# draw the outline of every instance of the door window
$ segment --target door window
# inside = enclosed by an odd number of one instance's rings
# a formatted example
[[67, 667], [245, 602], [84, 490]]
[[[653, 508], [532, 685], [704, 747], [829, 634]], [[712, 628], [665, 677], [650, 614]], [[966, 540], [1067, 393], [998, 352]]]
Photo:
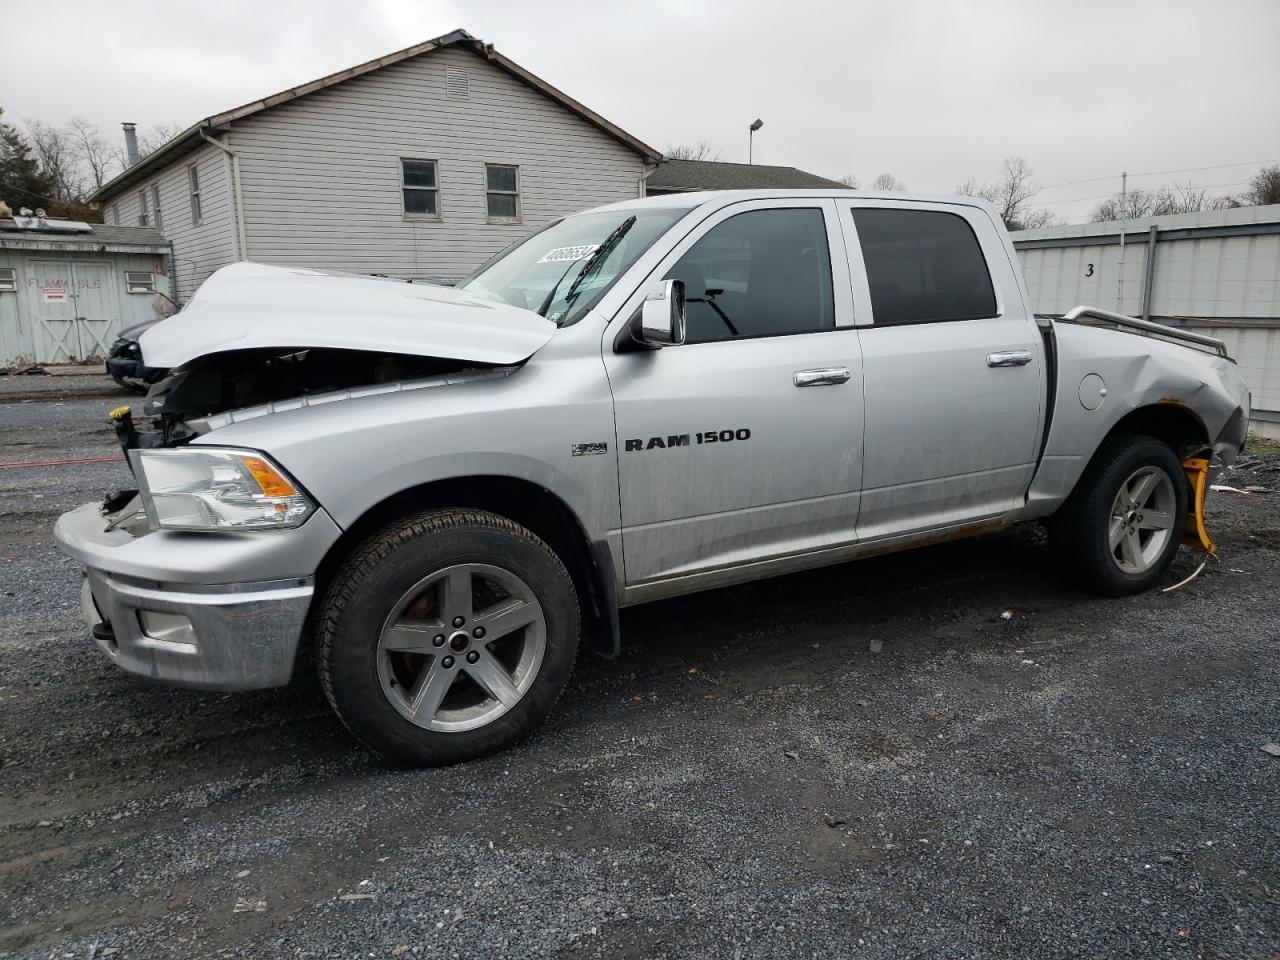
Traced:
[[965, 218], [948, 212], [903, 209], [855, 208], [852, 212], [866, 268], [875, 326], [895, 325], [984, 318], [996, 315], [996, 301], [990, 273], [975, 234]]
[[753, 210], [735, 215], [712, 228], [691, 247], [667, 274], [667, 278], [684, 281], [686, 292], [686, 342], [694, 343], [728, 339], [784, 335], [833, 328], [835, 324], [831, 267], [824, 213], [815, 208]]

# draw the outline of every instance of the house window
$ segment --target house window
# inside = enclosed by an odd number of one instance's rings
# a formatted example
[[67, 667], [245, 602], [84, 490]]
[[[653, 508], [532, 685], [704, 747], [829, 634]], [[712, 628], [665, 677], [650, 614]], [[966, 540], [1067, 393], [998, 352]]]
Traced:
[[127, 294], [150, 294], [155, 292], [155, 277], [153, 273], [140, 271], [126, 271], [125, 275]]
[[148, 226], [150, 222], [149, 211], [149, 207], [147, 191], [144, 189], [139, 191], [138, 196], [139, 204], [138, 225], [143, 226]]
[[0, 268], [0, 292], [16, 292], [17, 288], [16, 273], [16, 268]]
[[158, 184], [154, 184], [151, 188], [152, 204], [155, 228], [159, 231], [163, 231], [163, 223], [161, 211], [160, 196], [160, 190]]
[[192, 225], [202, 224], [202, 214], [198, 168], [196, 164], [192, 164], [187, 167], [190, 200]]
[[111, 221], [113, 225], [120, 225], [118, 204], [113, 204], [110, 209], [111, 215]]
[[520, 208], [518, 186], [518, 166], [512, 165], [486, 164], [486, 202], [489, 221], [516, 222], [520, 220]]
[[439, 191], [436, 161], [428, 160], [402, 159], [402, 189], [404, 213], [406, 217], [431, 218], [439, 218]]

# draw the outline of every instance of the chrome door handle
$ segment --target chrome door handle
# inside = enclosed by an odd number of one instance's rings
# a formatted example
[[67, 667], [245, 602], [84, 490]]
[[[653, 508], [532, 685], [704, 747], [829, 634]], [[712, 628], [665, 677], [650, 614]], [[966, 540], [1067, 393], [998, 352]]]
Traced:
[[842, 367], [832, 367], [830, 368], [819, 368], [796, 371], [793, 376], [793, 382], [796, 387], [805, 387], [821, 385], [833, 385], [845, 383], [851, 378], [850, 369]]
[[986, 362], [989, 367], [1010, 367], [1023, 366], [1031, 363], [1033, 358], [1031, 352], [1026, 350], [1011, 350], [988, 354]]

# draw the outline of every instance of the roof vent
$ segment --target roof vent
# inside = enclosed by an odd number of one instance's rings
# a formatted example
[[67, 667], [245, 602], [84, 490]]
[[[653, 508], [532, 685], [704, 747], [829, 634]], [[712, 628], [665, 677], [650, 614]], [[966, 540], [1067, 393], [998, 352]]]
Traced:
[[448, 99], [457, 100], [469, 100], [470, 96], [469, 79], [469, 70], [465, 67], [448, 66], [446, 70], [446, 95]]

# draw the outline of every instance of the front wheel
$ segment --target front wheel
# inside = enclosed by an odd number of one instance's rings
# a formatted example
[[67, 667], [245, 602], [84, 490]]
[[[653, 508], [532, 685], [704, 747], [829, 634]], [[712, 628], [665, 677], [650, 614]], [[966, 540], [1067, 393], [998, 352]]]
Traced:
[[1069, 500], [1049, 522], [1051, 545], [1064, 572], [1087, 590], [1105, 595], [1120, 596], [1141, 592], [1155, 584], [1172, 563], [1181, 539], [1187, 510], [1188, 488], [1178, 457], [1168, 445], [1147, 436], [1119, 435], [1109, 439], [1095, 456]]
[[564, 689], [576, 659], [580, 632], [578, 600], [571, 578], [556, 554], [535, 534], [505, 518], [481, 510], [434, 510], [398, 521], [374, 536], [344, 564], [325, 596], [318, 620], [319, 674], [330, 703], [353, 734], [373, 750], [393, 759], [418, 765], [436, 765], [471, 759], [500, 749], [530, 733], [547, 714]]

